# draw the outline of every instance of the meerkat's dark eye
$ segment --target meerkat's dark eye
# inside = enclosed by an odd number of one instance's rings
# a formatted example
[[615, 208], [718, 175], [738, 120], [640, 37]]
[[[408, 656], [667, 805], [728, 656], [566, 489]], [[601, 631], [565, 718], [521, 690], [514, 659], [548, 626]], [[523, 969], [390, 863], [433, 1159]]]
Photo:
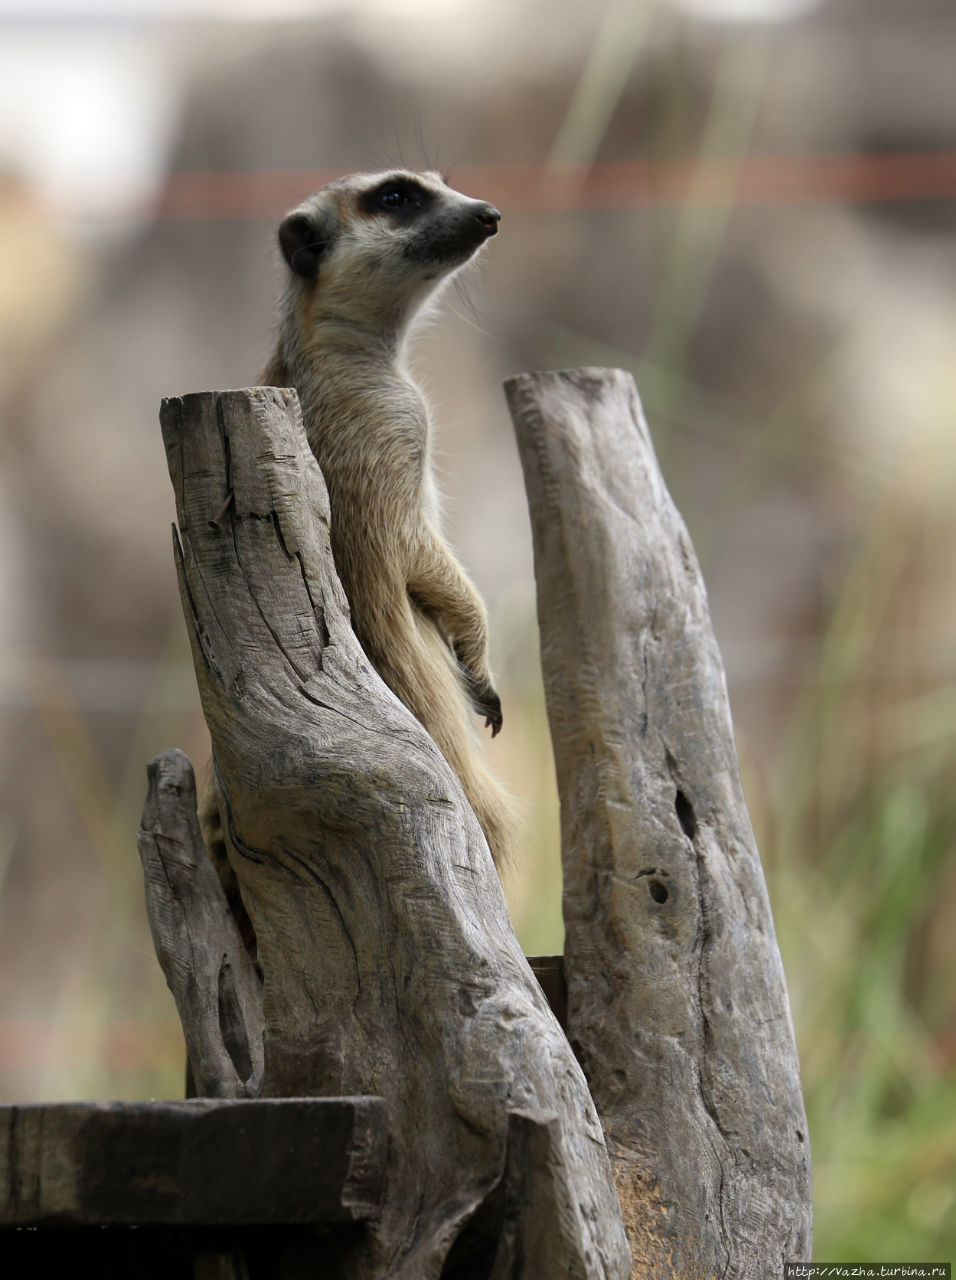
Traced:
[[379, 202], [382, 207], [391, 210], [404, 208], [414, 203], [409, 193], [396, 186], [389, 186], [379, 191]]
[[401, 221], [413, 219], [427, 208], [433, 200], [431, 193], [422, 185], [410, 178], [398, 176], [385, 180], [362, 195], [360, 206], [367, 215], [382, 215]]

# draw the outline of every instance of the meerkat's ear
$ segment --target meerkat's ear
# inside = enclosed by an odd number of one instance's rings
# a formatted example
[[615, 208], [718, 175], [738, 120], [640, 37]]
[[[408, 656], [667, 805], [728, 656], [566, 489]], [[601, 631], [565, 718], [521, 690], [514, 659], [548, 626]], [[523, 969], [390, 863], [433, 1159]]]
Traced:
[[316, 213], [300, 209], [292, 212], [285, 217], [279, 228], [279, 243], [285, 261], [294, 273], [306, 279], [315, 279], [323, 255], [331, 243], [331, 228], [324, 225]]

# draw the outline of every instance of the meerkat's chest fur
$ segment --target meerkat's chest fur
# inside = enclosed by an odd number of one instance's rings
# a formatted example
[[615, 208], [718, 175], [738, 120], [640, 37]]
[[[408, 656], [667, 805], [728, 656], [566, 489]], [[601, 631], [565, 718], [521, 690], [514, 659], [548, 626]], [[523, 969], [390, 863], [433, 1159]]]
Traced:
[[424, 493], [431, 438], [429, 410], [421, 391], [393, 360], [323, 346], [305, 355], [298, 388], [309, 441], [333, 488], [347, 479], [353, 485], [363, 485], [371, 493], [382, 483], [402, 483], [409, 500], [416, 491]]

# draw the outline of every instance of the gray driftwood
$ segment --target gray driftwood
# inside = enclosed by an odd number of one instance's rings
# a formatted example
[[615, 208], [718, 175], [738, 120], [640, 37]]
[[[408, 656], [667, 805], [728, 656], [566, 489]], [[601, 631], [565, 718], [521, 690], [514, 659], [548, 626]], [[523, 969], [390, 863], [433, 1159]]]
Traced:
[[[196, 925], [209, 916], [192, 893], [168, 890], [167, 876], [153, 873], [148, 890], [168, 974], [186, 1018], [202, 1024], [213, 1048], [189, 1049], [205, 1087], [226, 1094], [247, 1091], [257, 1080], [259, 1095], [381, 1095], [389, 1107], [391, 1142], [381, 1218], [328, 1273], [359, 1280], [619, 1278], [629, 1275], [629, 1255], [600, 1126], [584, 1078], [512, 932], [489, 850], [455, 778], [421, 726], [392, 695], [369, 666], [349, 626], [328, 543], [328, 496], [308, 448], [294, 393], [267, 388], [184, 397], [163, 402], [162, 426], [178, 513], [179, 533], [173, 532], [182, 599], [223, 798], [231, 861], [257, 938], [262, 975], [262, 1071], [257, 1070], [256, 1021], [259, 1016], [254, 978], [234, 963], [236, 938], [212, 910], [216, 942], [205, 958], [195, 956]], [[144, 821], [146, 860], [157, 854], [171, 883], [196, 857], [188, 786], [166, 786], [162, 808]], [[228, 956], [237, 995], [225, 1020], [213, 994]], [[197, 965], [203, 976], [192, 985], [179, 966]], [[234, 497], [216, 528], [209, 525], [230, 492]], [[248, 1054], [230, 1019], [239, 1010]]]
[[783, 1260], [809, 1260], [811, 1223], [808, 1140], [789, 1008], [764, 880], [740, 784], [722, 666], [709, 621], [704, 584], [685, 528], [663, 484], [633, 381], [621, 371], [594, 369], [518, 376], [505, 387], [516, 427], [531, 512], [544, 676], [561, 803], [566, 939], [567, 1025], [604, 1125], [634, 1259], [634, 1276], [646, 1280], [717, 1276], [762, 1280], [783, 1273]]

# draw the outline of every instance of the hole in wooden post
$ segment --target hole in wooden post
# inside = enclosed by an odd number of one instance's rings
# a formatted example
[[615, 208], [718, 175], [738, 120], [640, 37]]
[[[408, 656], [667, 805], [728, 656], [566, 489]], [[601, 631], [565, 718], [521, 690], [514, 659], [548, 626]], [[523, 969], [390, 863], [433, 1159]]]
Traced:
[[224, 956], [219, 972], [218, 991], [218, 1003], [220, 1028], [224, 1045], [229, 1054], [240, 1080], [245, 1083], [252, 1075], [253, 1065], [245, 1022], [239, 1000], [231, 965]]
[[682, 829], [687, 837], [693, 841], [697, 827], [696, 819], [692, 805], [684, 793], [678, 789], [675, 798], [675, 808]]
[[667, 901], [669, 896], [669, 892], [667, 888], [660, 880], [653, 879], [648, 881], [649, 892], [654, 901], [661, 904]]

